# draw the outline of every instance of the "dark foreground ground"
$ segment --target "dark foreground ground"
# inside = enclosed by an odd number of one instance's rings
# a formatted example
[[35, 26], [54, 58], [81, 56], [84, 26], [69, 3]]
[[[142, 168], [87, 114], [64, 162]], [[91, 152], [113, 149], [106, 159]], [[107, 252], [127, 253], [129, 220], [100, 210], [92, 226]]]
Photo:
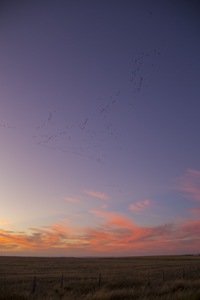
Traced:
[[122, 299], [147, 300], [200, 300], [200, 256], [177, 256], [149, 257], [115, 258], [44, 258], [22, 257], [2, 257], [0, 259], [0, 300], [18, 300], [37, 299], [41, 300], [66, 299], [76, 300], [80, 299], [95, 300], [118, 300]]

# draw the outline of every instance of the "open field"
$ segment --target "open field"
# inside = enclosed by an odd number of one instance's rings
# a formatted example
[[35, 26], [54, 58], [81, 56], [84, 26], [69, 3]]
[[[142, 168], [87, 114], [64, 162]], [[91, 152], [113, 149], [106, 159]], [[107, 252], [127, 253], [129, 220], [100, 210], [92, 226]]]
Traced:
[[107, 258], [48, 258], [26, 257], [8, 257], [2, 256], [0, 259], [0, 300], [4, 300], [51, 299], [63, 299], [112, 300], [126, 299], [143, 300], [200, 300], [200, 256], [179, 256], [147, 257]]

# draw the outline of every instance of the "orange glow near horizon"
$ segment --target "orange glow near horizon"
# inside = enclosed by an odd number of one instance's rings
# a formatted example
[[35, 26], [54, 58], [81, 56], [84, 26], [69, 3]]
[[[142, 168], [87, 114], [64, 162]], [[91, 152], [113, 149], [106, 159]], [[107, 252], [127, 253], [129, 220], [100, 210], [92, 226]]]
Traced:
[[96, 228], [92, 228], [80, 229], [74, 228], [67, 229], [63, 224], [57, 224], [44, 228], [32, 228], [27, 232], [14, 232], [4, 230], [0, 230], [0, 251], [4, 253], [11, 252], [15, 254], [21, 251], [25, 253], [31, 253], [37, 255], [38, 251], [43, 250], [54, 249], [54, 253], [58, 255], [61, 249], [67, 251], [68, 255], [72, 255], [75, 248], [78, 256], [82, 256], [85, 250], [92, 255], [96, 255], [100, 253], [110, 255], [137, 255], [141, 253], [141, 255], [147, 255], [154, 252], [165, 253], [169, 253], [173, 250], [174, 253], [182, 253], [183, 245], [188, 253], [200, 248], [199, 234], [200, 236], [200, 220], [187, 220], [178, 226], [172, 225], [166, 225], [154, 227], [141, 227], [137, 226], [128, 219], [118, 214], [107, 214], [101, 213], [105, 220]]

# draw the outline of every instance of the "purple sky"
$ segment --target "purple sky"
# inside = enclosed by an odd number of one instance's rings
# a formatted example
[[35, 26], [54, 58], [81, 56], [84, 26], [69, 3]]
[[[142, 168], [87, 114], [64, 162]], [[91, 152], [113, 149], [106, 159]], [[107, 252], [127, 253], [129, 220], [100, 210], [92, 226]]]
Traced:
[[200, 123], [199, 119], [200, 105], [200, 6], [198, 1], [78, 1], [50, 0], [46, 1], [5, 1], [0, 2], [0, 152], [1, 156], [0, 173], [0, 251], [7, 255], [131, 255], [200, 253]]

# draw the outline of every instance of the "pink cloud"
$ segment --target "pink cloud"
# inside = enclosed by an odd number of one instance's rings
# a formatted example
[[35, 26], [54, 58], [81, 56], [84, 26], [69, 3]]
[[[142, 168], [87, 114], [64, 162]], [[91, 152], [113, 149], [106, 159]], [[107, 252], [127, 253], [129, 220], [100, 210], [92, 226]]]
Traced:
[[[157, 246], [165, 244], [165, 241], [172, 232], [172, 225], [166, 225], [155, 227], [145, 227], [137, 226], [133, 221], [128, 218], [117, 213], [107, 213], [107, 214], [97, 211], [92, 212], [106, 220], [97, 228], [92, 230], [90, 229], [87, 230], [87, 238], [94, 247], [96, 251], [105, 252], [120, 253], [120, 250], [124, 255], [127, 254], [131, 255], [145, 253], [147, 254], [149, 250], [147, 250], [151, 245], [151, 248], [157, 249]], [[162, 250], [164, 250], [166, 246], [163, 246]]]
[[177, 184], [174, 188], [185, 193], [186, 197], [192, 200], [199, 201], [200, 201], [200, 171], [189, 169], [187, 169], [185, 174], [177, 179]]
[[187, 220], [182, 224], [181, 224], [176, 233], [176, 237], [183, 245], [187, 245], [189, 247], [196, 249], [196, 253], [198, 251], [199, 253], [200, 245], [200, 238], [199, 240], [200, 234], [200, 220], [198, 219], [194, 219], [196, 220]]
[[129, 210], [133, 211], [134, 212], [141, 212], [146, 209], [146, 208], [150, 206], [151, 202], [149, 199], [147, 199], [139, 201], [134, 204], [132, 204], [129, 206]]
[[199, 214], [200, 216], [200, 208], [192, 208], [190, 211], [190, 213], [195, 214]]
[[81, 203], [81, 200], [79, 198], [75, 197], [69, 197], [65, 198], [66, 201], [72, 203]]
[[121, 215], [121, 214], [116, 213], [112, 212], [110, 213], [99, 210], [91, 210], [90, 213], [106, 220], [108, 225], [120, 227], [125, 228], [132, 228], [134, 225], [133, 221], [126, 217]]
[[106, 194], [90, 190], [86, 190], [85, 192], [86, 194], [99, 199], [104, 200], [108, 200], [109, 198]]
[[101, 204], [101, 209], [107, 209], [108, 207], [108, 205], [104, 204], [102, 206]]
[[191, 175], [199, 178], [200, 180], [200, 171], [191, 169], [187, 169], [187, 173]]
[[80, 256], [87, 255], [134, 255], [165, 254], [194, 253], [198, 253], [200, 248], [200, 219], [186, 220], [176, 224], [165, 224], [157, 226], [139, 226], [131, 219], [119, 213], [96, 210], [89, 212], [101, 220], [93, 226], [89, 226], [88, 228], [71, 226], [65, 219], [63, 222], [37, 228], [30, 228], [23, 232], [11, 230], [11, 231], [0, 229], [0, 251], [14, 253], [12, 254], [21, 252], [29, 254], [36, 254], [42, 251], [43, 255], [47, 255], [50, 250], [56, 255], [60, 253], [71, 255], [75, 254]]

